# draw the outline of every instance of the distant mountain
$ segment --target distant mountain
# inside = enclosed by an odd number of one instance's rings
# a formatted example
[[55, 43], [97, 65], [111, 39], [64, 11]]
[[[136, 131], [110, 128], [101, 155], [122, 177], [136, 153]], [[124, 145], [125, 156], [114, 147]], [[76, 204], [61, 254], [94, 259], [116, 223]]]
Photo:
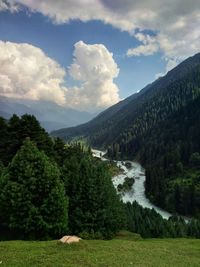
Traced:
[[67, 140], [77, 137], [82, 137], [87, 139], [92, 146], [107, 148], [109, 157], [116, 158], [135, 158], [141, 162], [146, 169], [146, 193], [151, 200], [158, 205], [172, 212], [177, 212], [186, 215], [200, 216], [200, 53], [194, 56], [189, 58], [167, 73], [167, 75], [157, 80], [136, 94], [108, 109], [89, 122], [76, 127], [56, 131], [52, 134]]
[[[107, 126], [112, 123], [112, 122], [123, 109], [124, 108], [130, 103], [136, 99], [141, 95], [146, 92], [151, 85], [147, 85], [145, 88], [138, 93], [134, 94], [122, 101], [121, 101], [102, 112], [89, 122], [75, 127], [65, 128], [55, 131], [52, 132], [52, 135], [57, 136], [67, 141], [79, 136], [79, 137], [83, 137], [88, 138], [97, 132], [102, 131], [103, 127], [107, 132]], [[93, 140], [89, 140], [91, 144], [96, 146], [97, 145], [91, 141]], [[99, 145], [102, 146], [103, 142]], [[112, 136], [111, 139], [112, 141]]]
[[13, 115], [14, 113], [20, 116], [26, 113], [35, 115], [40, 122], [43, 127], [48, 131], [56, 130], [63, 127], [67, 127], [74, 126], [86, 122], [96, 115], [86, 112], [82, 112], [68, 108], [63, 107], [56, 104], [52, 102], [44, 101], [38, 101], [15, 99], [7, 98], [0, 96], [0, 115], [7, 119]]

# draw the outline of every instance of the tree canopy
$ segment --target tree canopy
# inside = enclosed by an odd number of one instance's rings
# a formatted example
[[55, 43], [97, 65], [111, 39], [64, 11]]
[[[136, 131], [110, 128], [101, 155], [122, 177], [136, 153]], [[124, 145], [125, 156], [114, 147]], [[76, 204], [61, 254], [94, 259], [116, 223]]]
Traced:
[[63, 183], [60, 179], [60, 172], [56, 164], [51, 162], [47, 156], [41, 151], [39, 151], [35, 144], [28, 139], [27, 139], [12, 160], [7, 169], [1, 176], [0, 185], [0, 209], [1, 223], [4, 228], [8, 227], [12, 232], [17, 233], [18, 236], [24, 238], [43, 238], [56, 237], [67, 232], [67, 199], [65, 195], [64, 187]]

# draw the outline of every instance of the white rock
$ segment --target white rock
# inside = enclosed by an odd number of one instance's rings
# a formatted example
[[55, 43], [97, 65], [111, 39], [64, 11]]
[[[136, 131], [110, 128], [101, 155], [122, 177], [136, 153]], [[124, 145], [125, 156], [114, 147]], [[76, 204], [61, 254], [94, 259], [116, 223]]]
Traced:
[[82, 239], [80, 237], [74, 236], [63, 236], [59, 241], [63, 243], [66, 243], [69, 244], [78, 242]]

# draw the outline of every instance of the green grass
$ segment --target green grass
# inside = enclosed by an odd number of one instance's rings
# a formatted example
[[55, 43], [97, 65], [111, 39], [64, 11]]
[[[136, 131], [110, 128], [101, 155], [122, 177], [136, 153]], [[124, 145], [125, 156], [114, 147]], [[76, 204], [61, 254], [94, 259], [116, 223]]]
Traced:
[[68, 245], [61, 244], [56, 241], [43, 241], [39, 242], [23, 241], [10, 241], [0, 242], [0, 266], [6, 266], [10, 267], [14, 266], [21, 267], [28, 267], [35, 266], [39, 267], [56, 266], [79, 267], [112, 267], [127, 267], [131, 266], [144, 267], [155, 267], [159, 266], [164, 267], [176, 267], [174, 266], [187, 267], [200, 266], [200, 240], [190, 239], [154, 239], [140, 240], [137, 234], [129, 237], [129, 241], [126, 235], [122, 233], [120, 238], [108, 241], [88, 240], [81, 241], [80, 243]]

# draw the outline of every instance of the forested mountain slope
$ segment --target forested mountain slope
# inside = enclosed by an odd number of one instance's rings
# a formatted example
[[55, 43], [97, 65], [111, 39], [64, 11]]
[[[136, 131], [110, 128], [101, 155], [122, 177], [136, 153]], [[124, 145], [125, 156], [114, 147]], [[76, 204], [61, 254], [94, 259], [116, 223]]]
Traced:
[[142, 144], [139, 154], [140, 161], [146, 166], [146, 193], [155, 203], [173, 212], [176, 211], [179, 213], [187, 215], [200, 216], [200, 130], [200, 95], [199, 97], [187, 105], [151, 130], [143, 137]]
[[[200, 93], [199, 87], [200, 83], [200, 54], [198, 54], [190, 58], [189, 58], [167, 74], [166, 76], [157, 80], [143, 89], [137, 94], [135, 94], [108, 109], [89, 122], [80, 126], [63, 129], [54, 132], [52, 134], [68, 140], [74, 137], [81, 136], [87, 138], [92, 145], [101, 147], [113, 144], [115, 154], [122, 150], [124, 156], [127, 152], [130, 157], [130, 149], [126, 150], [130, 142], [146, 133], [159, 122], [166, 119], [166, 118], [197, 97]], [[135, 151], [131, 151], [131, 155], [135, 155]], [[134, 144], [136, 150], [138, 145]]]
[[60, 130], [53, 133], [67, 140], [76, 136], [81, 136], [86, 138], [93, 146], [106, 147], [108, 150], [108, 156], [115, 158], [137, 158], [146, 168], [146, 192], [150, 199], [158, 205], [173, 212], [176, 211], [183, 214], [196, 216], [200, 215], [200, 121], [200, 53], [194, 56], [189, 58], [172, 70], [164, 77], [157, 80], [153, 83], [145, 88], [138, 94], [134, 95], [105, 111], [97, 117], [88, 123], [72, 128]]

